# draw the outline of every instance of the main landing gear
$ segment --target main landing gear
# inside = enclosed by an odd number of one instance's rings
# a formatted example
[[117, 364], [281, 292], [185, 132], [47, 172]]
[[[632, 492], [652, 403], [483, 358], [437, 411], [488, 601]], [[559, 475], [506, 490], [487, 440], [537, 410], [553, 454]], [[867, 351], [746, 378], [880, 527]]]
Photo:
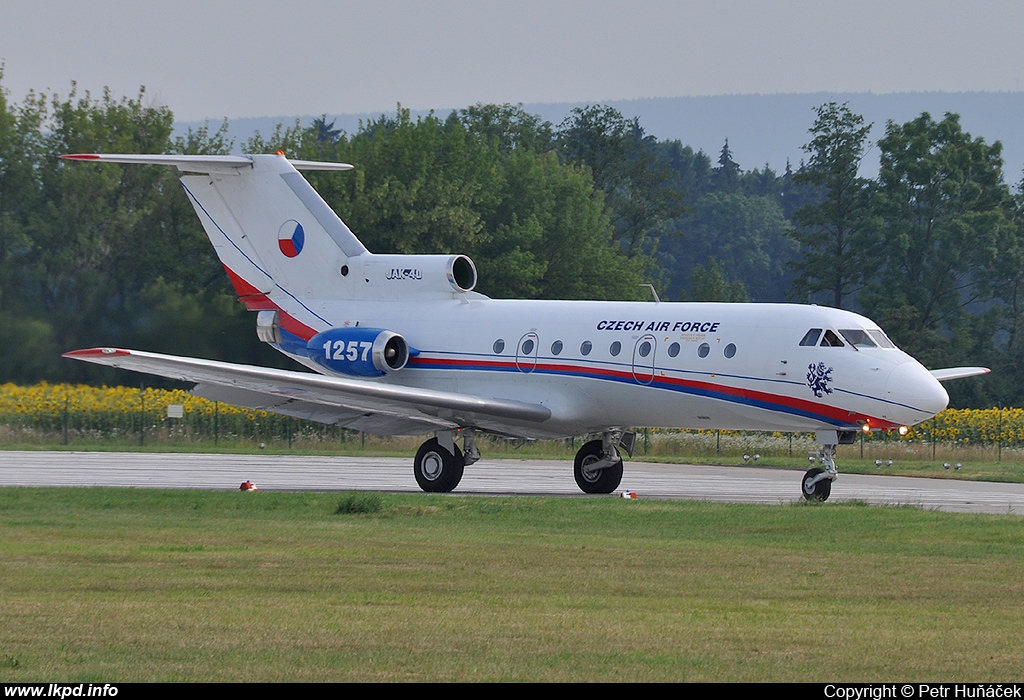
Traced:
[[473, 431], [466, 429], [463, 433], [465, 452], [461, 451], [454, 443], [454, 434], [449, 431], [438, 432], [435, 437], [422, 444], [414, 458], [414, 474], [419, 487], [426, 492], [449, 492], [456, 488], [462, 478], [465, 466], [479, 460], [480, 454], [476, 446]]
[[621, 440], [616, 440], [617, 434], [609, 432], [604, 432], [601, 439], [588, 442], [577, 452], [574, 462], [574, 475], [576, 483], [583, 492], [590, 494], [607, 494], [615, 490], [620, 484], [623, 472], [623, 462], [615, 443], [618, 442], [631, 456], [634, 433], [623, 433]]
[[[455, 433], [451, 431], [439, 431], [436, 436], [421, 445], [414, 460], [414, 474], [419, 487], [426, 492], [449, 492], [456, 488], [462, 478], [465, 466], [475, 463], [481, 458], [472, 429], [462, 429], [464, 452], [455, 443]], [[591, 494], [607, 494], [615, 490], [620, 484], [623, 472], [623, 461], [619, 451], [621, 449], [631, 456], [635, 442], [635, 432], [609, 432], [602, 433], [602, 438], [588, 442], [577, 452], [574, 463], [574, 476], [577, 484], [583, 492]]]
[[857, 433], [850, 431], [822, 431], [817, 433], [817, 441], [820, 446], [816, 452], [810, 453], [811, 460], [819, 462], [824, 466], [809, 469], [805, 474], [802, 481], [802, 492], [805, 499], [816, 501], [826, 501], [830, 496], [832, 482], [839, 476], [835, 460], [837, 444], [853, 444]]

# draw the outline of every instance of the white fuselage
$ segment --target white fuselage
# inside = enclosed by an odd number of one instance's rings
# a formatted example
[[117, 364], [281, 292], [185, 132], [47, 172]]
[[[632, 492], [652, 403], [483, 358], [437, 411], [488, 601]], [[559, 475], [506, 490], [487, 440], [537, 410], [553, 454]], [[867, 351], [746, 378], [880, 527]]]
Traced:
[[318, 313], [334, 327], [355, 326], [385, 329], [402, 334], [415, 353], [405, 368], [375, 381], [542, 404], [552, 410], [550, 421], [507, 426], [503, 432], [530, 437], [558, 437], [632, 426], [797, 431], [882, 429], [918, 423], [944, 409], [948, 400], [945, 390], [916, 360], [897, 348], [840, 346], [799, 344], [811, 328], [832, 331], [878, 329], [877, 325], [858, 314], [822, 307], [785, 304], [684, 303], [494, 300], [475, 294], [455, 294], [449, 299], [325, 302]]

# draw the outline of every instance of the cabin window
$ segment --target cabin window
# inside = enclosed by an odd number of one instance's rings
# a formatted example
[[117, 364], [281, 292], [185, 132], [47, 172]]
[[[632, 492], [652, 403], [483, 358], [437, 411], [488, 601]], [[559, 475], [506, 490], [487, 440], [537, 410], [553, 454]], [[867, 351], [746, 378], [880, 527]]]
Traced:
[[820, 344], [821, 347], [844, 347], [844, 343], [834, 331], [830, 330], [826, 330]]
[[589, 355], [592, 350], [593, 346], [591, 341], [587, 340], [582, 343], [580, 349], [581, 355], [585, 356]]
[[800, 346], [816, 346], [819, 338], [822, 332], [822, 329], [816, 328], [808, 331], [800, 342]]
[[638, 348], [638, 352], [641, 357], [646, 357], [650, 354], [652, 349], [652, 345], [650, 341], [643, 341]]
[[504, 351], [505, 345], [505, 341], [502, 339], [498, 339], [494, 341], [493, 348], [494, 353], [499, 354]]
[[680, 345], [678, 342], [674, 342], [667, 348], [668, 355], [671, 357], [677, 357], [680, 351]]
[[609, 349], [610, 354], [614, 357], [619, 355], [621, 351], [621, 343], [618, 341], [614, 341], [611, 345]]
[[532, 338], [528, 338], [522, 343], [521, 350], [521, 355], [530, 355], [533, 353], [535, 346], [534, 340]]
[[563, 347], [563, 343], [561, 340], [557, 340], [552, 343], [551, 349], [552, 355], [559, 355], [562, 351]]
[[724, 349], [724, 354], [726, 358], [731, 358], [735, 356], [736, 352], [736, 345], [730, 342]]
[[699, 357], [705, 358], [709, 355], [710, 349], [710, 345], [707, 343], [702, 343], [698, 348], [697, 352]]

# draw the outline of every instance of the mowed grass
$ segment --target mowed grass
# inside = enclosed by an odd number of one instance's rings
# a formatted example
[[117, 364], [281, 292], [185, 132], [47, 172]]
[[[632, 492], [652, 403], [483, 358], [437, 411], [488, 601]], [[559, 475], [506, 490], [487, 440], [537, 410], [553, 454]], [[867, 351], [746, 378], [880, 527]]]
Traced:
[[0, 681], [128, 682], [159, 681], [1013, 681], [1024, 667], [1024, 519], [1018, 516], [969, 515], [855, 504], [768, 506], [621, 499], [612, 497], [545, 498], [432, 495], [0, 488]]

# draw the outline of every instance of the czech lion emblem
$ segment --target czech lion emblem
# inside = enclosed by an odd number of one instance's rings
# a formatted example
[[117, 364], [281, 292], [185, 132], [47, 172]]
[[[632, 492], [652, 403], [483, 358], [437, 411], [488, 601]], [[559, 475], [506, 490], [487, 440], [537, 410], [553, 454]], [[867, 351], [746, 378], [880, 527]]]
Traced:
[[832, 367], [826, 367], [823, 362], [819, 362], [817, 365], [813, 364], [808, 365], [808, 371], [806, 376], [807, 384], [817, 398], [822, 398], [824, 394], [831, 394], [832, 390], [829, 386], [832, 380]]

